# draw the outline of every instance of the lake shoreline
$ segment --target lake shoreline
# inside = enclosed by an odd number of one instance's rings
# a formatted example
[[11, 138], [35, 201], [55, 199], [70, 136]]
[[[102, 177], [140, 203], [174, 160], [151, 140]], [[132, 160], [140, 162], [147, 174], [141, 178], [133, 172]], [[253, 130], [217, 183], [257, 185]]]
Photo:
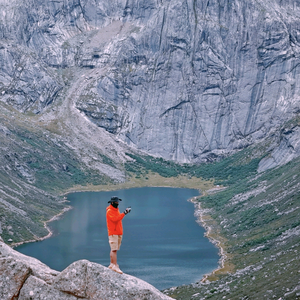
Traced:
[[[203, 283], [207, 281], [214, 281], [218, 279], [218, 275], [228, 273], [232, 273], [234, 270], [234, 266], [228, 260], [229, 256], [226, 252], [224, 244], [225, 240], [220, 234], [217, 229], [214, 225], [214, 221], [211, 217], [211, 209], [205, 209], [201, 207], [201, 202], [200, 197], [194, 197], [188, 201], [193, 203], [195, 208], [195, 212], [194, 214], [200, 226], [202, 226], [205, 230], [204, 236], [208, 238], [212, 244], [219, 248], [219, 257], [220, 255], [219, 263], [219, 267], [211, 272], [204, 275], [201, 281]], [[224, 188], [220, 188], [221, 191]]]
[[[221, 242], [219, 237], [217, 239], [214, 230], [208, 223], [206, 219], [208, 216], [207, 211], [201, 208], [201, 204], [198, 200], [201, 195], [186, 200], [194, 203], [194, 215], [197, 217], [199, 225], [205, 229], [205, 233], [204, 236], [208, 238], [219, 250], [219, 267], [210, 273], [204, 275], [201, 282], [208, 280], [213, 275], [225, 269], [226, 269], [226, 263], [227, 255]], [[143, 187], [145, 185], [139, 186], [129, 184], [129, 186], [117, 185], [102, 187], [104, 186], [93, 187], [91, 190], [91, 187], [75, 187], [65, 192], [60, 195], [65, 197], [71, 193], [76, 193], [89, 191], [91, 192], [110, 191], [124, 189]], [[70, 206], [66, 206], [62, 211], [55, 215], [50, 219], [44, 222], [44, 226], [49, 233], [45, 236], [31, 240], [16, 243], [9, 245], [13, 248], [17, 247], [23, 244], [35, 242], [42, 241], [51, 237], [53, 233], [48, 224], [49, 223], [60, 218], [68, 211], [73, 208]], [[179, 184], [177, 185], [176, 183], [171, 185], [166, 182], [159, 185], [152, 185], [148, 187], [156, 187], [179, 188], [189, 188], [198, 190], [199, 194], [203, 192], [202, 197], [206, 191], [199, 188], [192, 184], [192, 186], [186, 187], [186, 185]]]
[[43, 222], [44, 223], [44, 227], [48, 232], [48, 234], [42, 237], [31, 240], [24, 241], [16, 243], [13, 243], [9, 245], [10, 247], [14, 248], [24, 244], [37, 242], [42, 241], [49, 238], [54, 234], [48, 225], [48, 223], [57, 220], [63, 216], [64, 214], [72, 209], [72, 206], [68, 206], [64, 208], [63, 209], [63, 210], [48, 220]]

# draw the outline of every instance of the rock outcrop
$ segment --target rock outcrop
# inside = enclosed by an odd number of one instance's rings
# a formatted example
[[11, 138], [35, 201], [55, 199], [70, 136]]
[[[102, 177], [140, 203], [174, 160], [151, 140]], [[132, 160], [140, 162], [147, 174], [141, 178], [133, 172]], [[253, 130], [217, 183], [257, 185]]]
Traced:
[[41, 300], [69, 300], [84, 299], [88, 300], [125, 299], [147, 300], [168, 299], [173, 299], [165, 295], [149, 284], [135, 277], [125, 274], [120, 275], [101, 265], [84, 260], [75, 262], [61, 272], [54, 271], [36, 259], [24, 255], [12, 249], [0, 240], [0, 300], [20, 299]]

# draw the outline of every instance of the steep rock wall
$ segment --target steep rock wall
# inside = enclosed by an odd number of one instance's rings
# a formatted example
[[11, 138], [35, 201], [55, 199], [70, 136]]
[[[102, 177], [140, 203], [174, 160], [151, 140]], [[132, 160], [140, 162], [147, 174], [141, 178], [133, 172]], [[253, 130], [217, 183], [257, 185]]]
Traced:
[[[183, 162], [209, 159], [212, 153], [219, 154], [245, 147], [269, 135], [299, 111], [299, 85], [298, 52], [299, 48], [295, 33], [298, 23], [293, 19], [287, 17], [287, 7], [281, 1], [281, 6], [265, 2], [258, 3], [253, 1], [198, 1], [176, 2], [172, 1], [160, 6], [145, 26], [141, 26], [139, 33], [134, 33], [126, 41], [116, 45], [118, 55], [114, 69], [108, 70], [107, 74], [97, 82], [97, 92], [100, 97], [90, 107], [96, 105], [100, 112], [100, 116], [91, 116], [99, 125], [116, 134], [132, 146], [163, 157]], [[109, 109], [107, 103], [112, 104]]]
[[[64, 69], [96, 70], [89, 78], [90, 82], [75, 99], [76, 107], [95, 123], [131, 146], [155, 155], [181, 162], [193, 162], [206, 161], [245, 147], [272, 135], [288, 120], [299, 114], [299, 78], [300, 4], [296, 1], [241, 0], [225, 1], [188, 0], [184, 1], [69, 1], [65, 0], [50, 2], [25, 0], [21, 3], [14, 1], [2, 3], [4, 13], [0, 18], [3, 41], [2, 50], [10, 55], [2, 56], [2, 64], [9, 64], [14, 71], [17, 67], [16, 59], [8, 59], [11, 55], [10, 45], [19, 44], [21, 48], [31, 52], [25, 66], [32, 65], [28, 60], [32, 59], [36, 61], [37, 70], [31, 70], [30, 80], [18, 75], [11, 76], [8, 71], [1, 71], [3, 100], [23, 110], [32, 109], [37, 113], [55, 99], [62, 86], [68, 88], [61, 75]], [[279, 152], [283, 157], [288, 151], [286, 147]], [[299, 151], [293, 151], [291, 157], [299, 156]], [[11, 89], [12, 78], [17, 89]], [[44, 78], [39, 84], [31, 83], [39, 81], [40, 76]], [[276, 149], [282, 143], [277, 140]], [[35, 98], [27, 96], [35, 93]]]

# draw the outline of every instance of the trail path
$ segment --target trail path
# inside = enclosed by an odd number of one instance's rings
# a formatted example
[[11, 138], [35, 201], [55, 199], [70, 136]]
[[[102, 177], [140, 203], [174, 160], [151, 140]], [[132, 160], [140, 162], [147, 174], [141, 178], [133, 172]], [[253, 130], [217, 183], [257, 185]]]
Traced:
[[[105, 75], [108, 67], [102, 63], [93, 69], [83, 68], [78, 68], [71, 85], [65, 88], [64, 95], [61, 99], [61, 103], [54, 109], [53, 108], [41, 116], [39, 121], [47, 125], [56, 124], [57, 129], [61, 133], [61, 137], [68, 146], [74, 150], [77, 155], [81, 157], [85, 164], [119, 181], [124, 181], [124, 174], [120, 171], [113, 167], [102, 163], [101, 154], [104, 154], [113, 160], [121, 163], [125, 161], [125, 149], [128, 147], [123, 143], [117, 140], [114, 136], [90, 121], [87, 117], [76, 108], [76, 104], [82, 95], [92, 87], [95, 87], [98, 79]], [[85, 47], [90, 49], [96, 46], [100, 49], [102, 53], [109, 53], [112, 43], [116, 43], [121, 38], [128, 32], [129, 27], [124, 26], [120, 21], [116, 21], [108, 26], [99, 30], [94, 34]]]

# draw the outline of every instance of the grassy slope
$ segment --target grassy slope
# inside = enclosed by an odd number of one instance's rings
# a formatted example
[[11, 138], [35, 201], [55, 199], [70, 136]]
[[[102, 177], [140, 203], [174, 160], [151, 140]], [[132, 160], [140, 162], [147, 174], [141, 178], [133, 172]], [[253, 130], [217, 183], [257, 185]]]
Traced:
[[44, 222], [48, 220], [60, 212], [67, 206], [62, 197], [58, 196], [60, 192], [79, 183], [83, 185], [87, 183], [102, 184], [108, 180], [100, 176], [95, 171], [87, 170], [72, 151], [44, 129], [33, 126], [31, 122], [26, 120], [26, 115], [21, 114], [11, 108], [1, 104], [0, 117], [0, 138], [1, 142], [0, 149], [0, 234], [6, 243], [10, 240], [14, 242], [20, 242], [40, 238], [48, 234], [47, 230], [44, 226]]
[[[228, 184], [227, 189], [221, 192], [203, 197], [199, 199], [202, 207], [208, 209], [213, 221], [209, 225], [214, 227], [212, 231], [220, 233], [223, 238], [223, 245], [228, 255], [227, 264], [234, 265], [235, 271], [231, 274], [211, 276], [207, 279], [218, 281], [209, 281], [181, 287], [167, 291], [168, 294], [177, 299], [300, 299], [300, 290], [299, 283], [300, 221], [299, 217], [300, 199], [300, 160], [299, 158], [283, 166], [258, 175], [251, 171], [246, 174], [241, 170], [236, 169], [236, 182], [224, 180], [224, 184]], [[229, 159], [222, 162], [224, 167], [228, 168], [233, 161]]]

